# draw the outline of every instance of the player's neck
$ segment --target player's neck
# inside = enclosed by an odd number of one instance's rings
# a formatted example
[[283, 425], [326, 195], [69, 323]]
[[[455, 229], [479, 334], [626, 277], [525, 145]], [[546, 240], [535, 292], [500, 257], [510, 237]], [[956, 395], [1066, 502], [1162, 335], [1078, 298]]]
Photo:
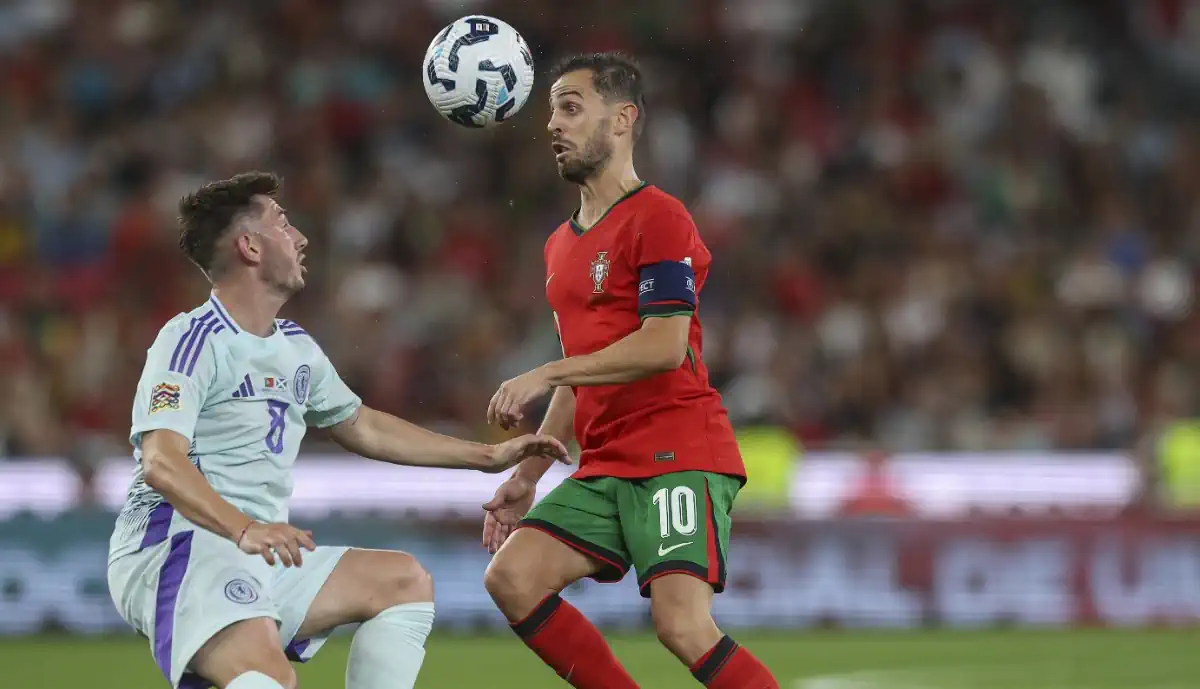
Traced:
[[643, 184], [638, 177], [631, 160], [624, 164], [609, 166], [580, 185], [581, 202], [577, 220], [583, 227], [589, 227], [600, 220], [609, 209], [623, 197]]
[[240, 330], [261, 337], [269, 337], [274, 331], [276, 318], [286, 299], [254, 285], [231, 281], [214, 285], [212, 292], [225, 308]]

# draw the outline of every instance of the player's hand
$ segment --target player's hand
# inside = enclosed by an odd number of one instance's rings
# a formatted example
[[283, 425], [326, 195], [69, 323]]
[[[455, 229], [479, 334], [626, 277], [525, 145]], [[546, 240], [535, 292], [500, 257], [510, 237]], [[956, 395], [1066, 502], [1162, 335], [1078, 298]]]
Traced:
[[277, 558], [285, 567], [302, 566], [302, 550], [314, 551], [316, 546], [310, 531], [301, 530], [285, 523], [264, 523], [255, 521], [242, 534], [237, 544], [240, 550], [248, 554], [261, 554], [268, 564], [274, 566]]
[[536, 483], [514, 475], [502, 483], [498, 488], [492, 500], [482, 506], [486, 512], [482, 542], [489, 552], [495, 554], [519, 522], [531, 509], [535, 499], [536, 491]]
[[549, 457], [566, 464], [571, 464], [571, 459], [565, 446], [558, 440], [550, 436], [532, 435], [525, 435], [493, 446], [490, 455], [488, 465], [480, 469], [487, 473], [497, 473], [512, 467], [528, 458], [537, 457]]
[[488, 409], [488, 424], [498, 424], [506, 430], [517, 424], [523, 417], [523, 410], [527, 405], [550, 392], [552, 387], [540, 367], [502, 383], [491, 400]]

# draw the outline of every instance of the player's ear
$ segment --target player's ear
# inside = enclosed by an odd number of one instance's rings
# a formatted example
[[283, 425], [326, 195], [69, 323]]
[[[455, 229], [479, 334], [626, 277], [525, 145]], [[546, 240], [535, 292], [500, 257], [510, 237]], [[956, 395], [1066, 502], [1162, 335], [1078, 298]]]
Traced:
[[248, 264], [255, 265], [262, 261], [262, 252], [259, 240], [253, 232], [237, 231], [233, 238], [233, 249], [240, 261]]
[[635, 124], [640, 113], [636, 105], [632, 103], [622, 103], [617, 110], [615, 125], [614, 129], [616, 133], [624, 135], [632, 134]]

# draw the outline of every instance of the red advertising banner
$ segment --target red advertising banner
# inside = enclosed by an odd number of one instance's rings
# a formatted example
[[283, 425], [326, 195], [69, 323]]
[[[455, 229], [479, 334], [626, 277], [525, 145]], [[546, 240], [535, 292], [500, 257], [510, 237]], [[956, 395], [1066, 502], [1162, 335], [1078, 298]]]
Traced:
[[857, 521], [736, 523], [730, 567], [734, 579], [721, 607], [739, 617], [738, 607], [748, 606], [759, 623], [771, 626], [848, 625], [914, 626], [933, 623], [957, 626], [1014, 625], [1189, 625], [1200, 619], [1200, 521], [1134, 518], [1101, 521], [1061, 520]]

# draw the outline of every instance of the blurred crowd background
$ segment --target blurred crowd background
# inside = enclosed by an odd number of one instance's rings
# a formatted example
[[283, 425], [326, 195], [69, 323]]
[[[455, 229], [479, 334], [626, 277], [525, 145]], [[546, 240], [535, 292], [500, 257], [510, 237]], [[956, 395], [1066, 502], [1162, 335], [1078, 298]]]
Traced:
[[488, 132], [462, 130], [436, 116], [420, 84], [422, 54], [440, 27], [466, 12], [494, 13], [526, 36], [541, 71], [567, 53], [620, 48], [641, 57], [651, 82], [648, 128], [637, 158], [641, 177], [686, 200], [716, 260], [701, 302], [705, 358], [736, 422], [786, 426], [809, 448], [865, 443], [887, 450], [1127, 448], [1161, 419], [1193, 413], [1199, 372], [1200, 320], [1193, 305], [1200, 244], [1200, 3], [1190, 0], [885, 1], [881, 0], [653, 0], [477, 2], [466, 0], [12, 0], [0, 6], [0, 456], [124, 451], [132, 396], [146, 348], [164, 321], [204, 300], [208, 285], [176, 250], [175, 202], [205, 180], [255, 168], [282, 173], [289, 218], [309, 236], [309, 287], [284, 312], [316, 336], [352, 387], [371, 405], [447, 431], [483, 439], [487, 401], [499, 381], [560, 355], [543, 293], [542, 243], [578, 202], [576, 190], [556, 177], [546, 132], [545, 78], [515, 122]]

